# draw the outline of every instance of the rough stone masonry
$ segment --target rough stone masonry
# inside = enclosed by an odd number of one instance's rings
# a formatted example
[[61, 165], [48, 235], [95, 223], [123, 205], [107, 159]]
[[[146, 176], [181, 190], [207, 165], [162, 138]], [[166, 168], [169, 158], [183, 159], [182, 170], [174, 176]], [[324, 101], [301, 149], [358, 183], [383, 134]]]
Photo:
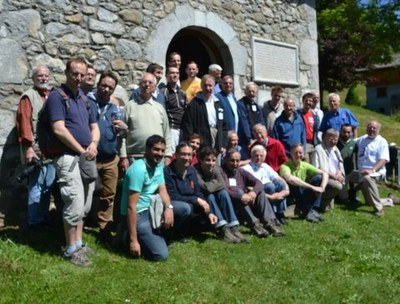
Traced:
[[[111, 69], [119, 75], [121, 85], [128, 89], [136, 83], [149, 63], [155, 61], [165, 66], [165, 58], [168, 46], [175, 34], [185, 28], [205, 29], [219, 37], [218, 43], [223, 44], [232, 57], [236, 91], [240, 92], [246, 82], [252, 80], [252, 51], [251, 38], [256, 37], [296, 45], [299, 50], [299, 85], [285, 88], [288, 93], [298, 96], [310, 89], [318, 88], [318, 64], [315, 0], [296, 1], [284, 0], [184, 0], [170, 1], [148, 0], [144, 1], [124, 0], [105, 1], [97, 0], [34, 0], [28, 1], [0, 0], [0, 158], [0, 178], [1, 192], [0, 211], [4, 206], [4, 200], [10, 200], [12, 191], [19, 188], [11, 177], [15, 172], [19, 157], [14, 135], [15, 116], [20, 94], [32, 84], [30, 77], [32, 69], [40, 63], [49, 66], [53, 85], [60, 85], [64, 80], [65, 61], [74, 56], [83, 56], [98, 70]], [[260, 83], [260, 96], [268, 98], [271, 84]]]

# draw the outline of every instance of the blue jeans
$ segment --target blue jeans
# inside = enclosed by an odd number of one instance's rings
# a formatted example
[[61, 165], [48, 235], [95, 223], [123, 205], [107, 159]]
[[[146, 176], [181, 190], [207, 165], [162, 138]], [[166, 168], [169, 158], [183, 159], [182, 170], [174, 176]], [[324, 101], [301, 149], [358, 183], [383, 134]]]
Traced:
[[165, 239], [154, 230], [151, 228], [150, 214], [149, 210], [146, 210], [137, 214], [137, 233], [138, 241], [141, 247], [141, 251], [144, 257], [148, 259], [157, 261], [162, 260], [166, 260], [169, 254], [167, 245]]
[[239, 225], [239, 222], [235, 213], [233, 205], [229, 195], [226, 190], [223, 189], [212, 193], [207, 196], [207, 200], [210, 205], [211, 212], [215, 214], [218, 219], [218, 223], [214, 226], [217, 228], [224, 226], [231, 227]]
[[[275, 179], [274, 181], [264, 184], [264, 189], [265, 193], [270, 194], [283, 191], [286, 187], [286, 186], [285, 182], [279, 179]], [[286, 211], [287, 207], [286, 199], [283, 199], [285, 200], [271, 202], [273, 210], [274, 210], [275, 214], [282, 214]]]
[[[320, 206], [322, 194], [318, 194], [311, 190], [312, 189], [307, 189], [303, 187], [290, 186], [290, 196], [294, 198], [297, 206], [305, 216], [312, 208], [318, 210]], [[320, 174], [316, 174], [308, 183], [319, 187], [322, 181], [322, 177]]]
[[179, 231], [183, 229], [185, 225], [193, 214], [193, 207], [191, 204], [181, 201], [174, 201], [176, 200], [172, 201], [174, 216], [174, 225], [173, 230], [175, 231]]
[[52, 163], [41, 166], [35, 169], [31, 176], [29, 177], [28, 188], [28, 225], [36, 225], [44, 223], [49, 220], [49, 211], [50, 197], [52, 189], [56, 176], [56, 171], [54, 165]]

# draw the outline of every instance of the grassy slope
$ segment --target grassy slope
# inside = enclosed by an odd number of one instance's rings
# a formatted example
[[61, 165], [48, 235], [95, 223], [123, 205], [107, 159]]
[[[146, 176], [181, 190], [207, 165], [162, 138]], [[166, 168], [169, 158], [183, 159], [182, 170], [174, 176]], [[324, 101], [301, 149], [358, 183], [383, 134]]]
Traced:
[[[286, 228], [287, 236], [283, 238], [252, 239], [251, 244], [229, 245], [210, 237], [203, 241], [192, 241], [187, 244], [175, 244], [171, 247], [169, 260], [162, 263], [153, 263], [142, 260], [134, 260], [121, 253], [112, 252], [96, 243], [95, 232], [90, 231], [85, 234], [87, 241], [98, 252], [90, 269], [82, 269], [63, 261], [60, 254], [62, 231], [39, 233], [23, 233], [10, 228], [0, 229], [0, 303], [210, 303], [376, 303], [381, 302], [398, 303], [400, 294], [400, 246], [400, 231], [397, 227], [400, 214], [400, 207], [386, 209], [385, 218], [377, 219], [371, 214], [372, 208], [364, 206], [356, 211], [350, 211], [338, 206], [333, 212], [327, 215], [324, 223], [315, 225], [293, 219]], [[343, 104], [354, 112], [361, 121], [361, 135], [368, 119], [375, 118], [383, 124], [382, 133], [388, 140], [400, 143], [399, 124], [382, 115]], [[388, 190], [381, 186], [382, 194], [386, 195]]]
[[[386, 138], [389, 143], [394, 142], [400, 145], [400, 123], [396, 122], [389, 116], [385, 115], [372, 111], [365, 109], [366, 97], [365, 86], [360, 85], [356, 87], [356, 91], [362, 102], [362, 107], [355, 106], [349, 105], [344, 102], [347, 92], [347, 91], [340, 92], [339, 94], [341, 97], [342, 102], [341, 106], [350, 109], [356, 116], [360, 120], [359, 135], [365, 134], [366, 125], [369, 120], [374, 119], [378, 120], [382, 125], [381, 131], [381, 135]], [[323, 106], [326, 107], [327, 105], [327, 99], [328, 93], [324, 91], [324, 101]]]

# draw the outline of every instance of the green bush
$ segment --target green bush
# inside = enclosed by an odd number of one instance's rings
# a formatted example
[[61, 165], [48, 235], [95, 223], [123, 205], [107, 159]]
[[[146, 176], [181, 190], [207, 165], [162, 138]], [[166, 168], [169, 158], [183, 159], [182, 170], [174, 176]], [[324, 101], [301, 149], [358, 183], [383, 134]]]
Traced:
[[354, 85], [350, 87], [347, 93], [345, 100], [346, 104], [349, 104], [359, 106], [361, 105], [361, 101], [359, 97], [356, 93], [356, 85]]

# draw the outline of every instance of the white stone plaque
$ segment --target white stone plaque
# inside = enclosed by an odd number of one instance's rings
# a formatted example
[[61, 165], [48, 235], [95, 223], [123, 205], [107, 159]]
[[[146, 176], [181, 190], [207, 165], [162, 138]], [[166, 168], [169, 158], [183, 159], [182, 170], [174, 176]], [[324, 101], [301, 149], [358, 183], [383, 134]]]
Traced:
[[269, 40], [253, 37], [252, 42], [253, 66], [253, 78], [255, 82], [258, 82], [274, 84], [299, 85], [299, 74], [298, 51], [298, 46]]

